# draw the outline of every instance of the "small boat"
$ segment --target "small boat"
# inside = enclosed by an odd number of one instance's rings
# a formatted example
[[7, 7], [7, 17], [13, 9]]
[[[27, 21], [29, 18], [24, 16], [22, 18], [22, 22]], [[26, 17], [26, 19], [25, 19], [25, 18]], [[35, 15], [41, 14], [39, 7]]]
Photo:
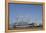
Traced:
[[20, 26], [15, 26], [18, 27], [28, 27], [33, 25], [22, 25]]

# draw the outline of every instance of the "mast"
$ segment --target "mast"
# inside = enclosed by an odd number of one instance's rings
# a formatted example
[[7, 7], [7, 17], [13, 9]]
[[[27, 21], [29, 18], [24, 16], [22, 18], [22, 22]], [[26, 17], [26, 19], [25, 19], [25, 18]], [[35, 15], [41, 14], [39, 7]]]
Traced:
[[35, 9], [35, 26], [37, 26], [37, 11]]

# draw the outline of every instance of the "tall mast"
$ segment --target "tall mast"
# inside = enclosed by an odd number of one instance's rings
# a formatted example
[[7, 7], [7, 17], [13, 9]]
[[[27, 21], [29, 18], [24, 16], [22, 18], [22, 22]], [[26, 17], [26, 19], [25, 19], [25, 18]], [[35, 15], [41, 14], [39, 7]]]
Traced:
[[37, 11], [35, 9], [35, 26], [37, 26]]

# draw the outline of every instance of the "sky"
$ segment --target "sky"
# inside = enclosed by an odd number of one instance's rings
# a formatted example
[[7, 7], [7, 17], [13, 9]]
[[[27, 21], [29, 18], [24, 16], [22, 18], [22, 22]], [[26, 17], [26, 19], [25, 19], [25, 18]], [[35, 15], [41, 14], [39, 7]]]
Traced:
[[31, 23], [37, 21], [38, 24], [42, 23], [42, 5], [38, 5], [28, 4], [9, 4], [9, 13], [10, 11], [9, 15], [10, 19], [9, 17], [10, 20], [9, 24], [10, 22], [11, 25], [16, 22], [17, 17], [19, 20], [17, 21], [21, 21], [23, 17], [23, 21], [28, 21], [29, 20], [28, 24], [29, 23]]

